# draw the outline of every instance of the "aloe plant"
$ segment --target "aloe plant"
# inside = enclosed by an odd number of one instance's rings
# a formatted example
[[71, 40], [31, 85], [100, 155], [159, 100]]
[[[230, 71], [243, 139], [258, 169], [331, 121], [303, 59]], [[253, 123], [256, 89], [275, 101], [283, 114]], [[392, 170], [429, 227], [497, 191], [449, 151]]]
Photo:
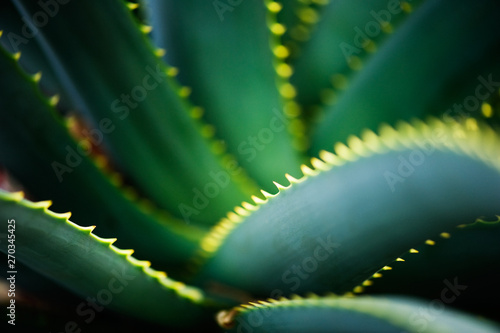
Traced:
[[65, 332], [100, 331], [359, 332], [500, 332], [495, 304], [500, 230], [500, 137], [499, 133], [500, 73], [500, 2], [491, 0], [375, 0], [189, 1], [151, 0], [145, 2], [61, 0], [14, 0], [0, 4], [0, 151], [1, 179], [0, 204], [2, 271], [10, 291], [3, 295], [4, 320], [10, 328]]

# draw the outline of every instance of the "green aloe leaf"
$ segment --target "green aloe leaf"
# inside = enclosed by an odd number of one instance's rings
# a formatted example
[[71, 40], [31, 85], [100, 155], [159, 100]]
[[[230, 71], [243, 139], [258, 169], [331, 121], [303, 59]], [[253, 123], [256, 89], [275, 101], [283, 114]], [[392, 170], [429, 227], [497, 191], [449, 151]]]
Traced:
[[323, 8], [330, 2], [327, 0], [311, 0], [306, 1], [298, 0], [283, 0], [278, 2], [282, 5], [282, 8], [278, 14], [277, 19], [286, 29], [285, 33], [281, 37], [283, 45], [290, 50], [290, 56], [287, 62], [291, 63], [293, 60], [302, 56], [303, 46], [309, 39], [317, 24], [321, 19]]
[[495, 311], [488, 305], [499, 296], [494, 286], [500, 275], [498, 254], [500, 250], [500, 244], [498, 240], [500, 236], [500, 222], [482, 222], [478, 221], [472, 224], [464, 225], [449, 230], [436, 239], [429, 240], [424, 244], [417, 246], [408, 253], [400, 257], [404, 260], [393, 264], [393, 270], [385, 272], [378, 278], [372, 280], [369, 287], [364, 290], [367, 294], [394, 293], [419, 296], [429, 298], [439, 296], [446, 283], [459, 284], [460, 288], [454, 296], [448, 295], [454, 306], [488, 315], [494, 316]]
[[324, 120], [314, 129], [312, 151], [316, 153], [338, 141], [344, 142], [350, 134], [359, 134], [365, 128], [375, 130], [382, 120], [393, 126], [397, 120], [408, 120], [414, 117], [422, 118], [427, 114], [436, 114], [445, 113], [447, 117], [460, 118], [477, 115], [481, 103], [491, 96], [500, 86], [500, 73], [497, 60], [500, 55], [500, 21], [496, 18], [500, 8], [499, 1], [445, 0], [426, 2], [420, 6], [364, 66], [362, 71], [352, 79], [347, 90], [338, 97], [337, 102], [326, 108]]
[[291, 56], [293, 57], [294, 53], [298, 51], [299, 44], [304, 38], [309, 28], [301, 23], [303, 23], [300, 16], [300, 11], [310, 8], [312, 5], [296, 0], [283, 0], [279, 2], [282, 6], [282, 8], [278, 14], [277, 19], [286, 29], [285, 33], [282, 36], [283, 45], [287, 47], [292, 52]]
[[257, 333], [262, 332], [313, 332], [317, 333], [328, 332], [391, 332], [395, 333], [406, 332], [418, 333], [428, 332], [461, 332], [465, 333], [474, 332], [498, 332], [500, 327], [491, 322], [450, 309], [439, 299], [428, 301], [397, 297], [321, 297], [314, 296], [307, 298], [302, 298], [261, 301], [243, 305], [220, 315], [219, 322], [224, 326], [232, 328], [227, 332], [244, 332], [244, 330]]
[[63, 87], [57, 79], [53, 69], [50, 66], [40, 47], [35, 39], [36, 32], [30, 29], [18, 15], [15, 7], [11, 1], [3, 1], [0, 6], [0, 31], [3, 31], [4, 37], [0, 39], [0, 44], [7, 50], [12, 53], [22, 52], [25, 56], [20, 61], [21, 66], [29, 73], [35, 73], [44, 71], [40, 81], [40, 85], [43, 91], [50, 95], [60, 94], [61, 99], [60, 103], [64, 108], [68, 107], [70, 103]]
[[[27, 185], [30, 193], [40, 200], [54, 199], [54, 209], [58, 211], [72, 211], [77, 219], [89, 223], [93, 223], [99, 226], [101, 235], [118, 236], [125, 246], [132, 246], [142, 255], [143, 251], [150, 259], [162, 263], [168, 262], [179, 264], [191, 256], [195, 249], [196, 242], [203, 234], [202, 230], [154, 210], [146, 204], [139, 204], [130, 191], [126, 192], [118, 187], [120, 183], [102, 173], [94, 163], [86, 155], [86, 148], [81, 141], [78, 145], [70, 136], [47, 98], [42, 95], [38, 89], [36, 79], [28, 76], [20, 69], [15, 58], [0, 48], [0, 70], [3, 77], [10, 80], [0, 80], [0, 163], [9, 169], [13, 176]], [[137, 228], [141, 228], [140, 237], [137, 232]], [[32, 165], [38, 166], [33, 170]]]
[[256, 206], [248, 204], [220, 224], [202, 241], [197, 264], [207, 261], [202, 267], [198, 283], [214, 280], [261, 295], [279, 296], [295, 292], [348, 292], [381, 269], [391, 269], [387, 265], [411, 248], [461, 223], [474, 221], [477, 217], [498, 215], [500, 195], [499, 139], [497, 133], [470, 120], [469, 125], [445, 124], [433, 119], [428, 125], [417, 121], [414, 126], [404, 123], [399, 124], [397, 131], [388, 126], [381, 128], [380, 136], [367, 131], [361, 140], [352, 136], [349, 147], [338, 143], [335, 148], [337, 155], [325, 152], [320, 155], [326, 163], [316, 159], [312, 161], [317, 170], [303, 169], [307, 176], [284, 189], [275, 197], [269, 196], [264, 204]]
[[272, 332], [500, 332], [500, 327], [474, 315], [499, 320], [494, 303], [498, 297], [500, 216], [500, 21], [498, 0], [184, 0], [37, 0], [10, 0], [0, 5], [0, 226], [0, 276], [16, 286], [16, 296], [0, 297], [3, 306], [15, 301], [15, 325], [22, 331], [107, 331]]
[[[75, 102], [75, 107], [84, 113], [91, 122], [96, 143], [105, 145], [106, 149], [118, 166], [132, 181], [138, 189], [159, 206], [188, 221], [212, 222], [246, 198], [239, 171], [232, 160], [213, 153], [211, 144], [202, 134], [202, 128], [189, 116], [193, 108], [183, 96], [183, 91], [168, 73], [173, 74], [161, 62], [134, 20], [129, 9], [120, 0], [93, 3], [78, 1], [65, 4], [36, 37], [59, 78]], [[32, 18], [39, 8], [36, 2], [19, 0], [14, 2], [21, 15]], [[93, 64], [89, 68], [82, 64]]]
[[14, 258], [25, 263], [38, 272], [50, 277], [71, 290], [88, 299], [76, 308], [77, 314], [90, 318], [106, 306], [133, 316], [161, 323], [167, 323], [171, 325], [183, 325], [187, 322], [195, 322], [204, 318], [202, 305], [211, 303], [201, 290], [170, 279], [164, 272], [156, 271], [150, 268], [150, 262], [138, 260], [131, 256], [134, 250], [121, 250], [112, 245], [117, 239], [103, 239], [92, 234], [93, 227], [81, 227], [68, 220], [69, 214], [56, 214], [48, 210], [50, 203], [45, 202], [33, 203], [22, 199], [22, 194], [11, 194], [0, 190], [0, 216], [4, 230], [10, 230], [3, 240], [6, 244], [2, 245], [1, 251], [8, 254], [15, 254]]
[[298, 90], [298, 102], [304, 106], [306, 111], [310, 111], [310, 107], [324, 103], [331, 103], [341, 94], [350, 81], [365, 64], [370, 57], [401, 23], [406, 20], [413, 9], [418, 6], [421, 1], [413, 1], [409, 2], [403, 1], [372, 0], [368, 1], [358, 0], [348, 1], [331, 1], [324, 7], [310, 39], [304, 44], [300, 51], [300, 56], [293, 62], [294, 74], [291, 79]]
[[[284, 173], [298, 174], [301, 156], [290, 143], [293, 136], [288, 132], [292, 125], [296, 106], [292, 99], [294, 91], [285, 77], [278, 76], [276, 72], [285, 72], [288, 67], [281, 61], [288, 51], [278, 42], [282, 27], [276, 24], [275, 12], [281, 7], [272, 1], [234, 1], [230, 4], [220, 1], [191, 0], [187, 1], [152, 1], [152, 21], [158, 32], [157, 36], [153, 33], [157, 44], [167, 50], [166, 57], [169, 63], [179, 67], [181, 80], [192, 88], [192, 100], [205, 110], [204, 119], [214, 127], [217, 136], [224, 140], [229, 152], [237, 157], [239, 164], [266, 190], [272, 189], [272, 181], [285, 181]], [[278, 35], [272, 34], [273, 27]], [[273, 51], [281, 57], [273, 56]]]

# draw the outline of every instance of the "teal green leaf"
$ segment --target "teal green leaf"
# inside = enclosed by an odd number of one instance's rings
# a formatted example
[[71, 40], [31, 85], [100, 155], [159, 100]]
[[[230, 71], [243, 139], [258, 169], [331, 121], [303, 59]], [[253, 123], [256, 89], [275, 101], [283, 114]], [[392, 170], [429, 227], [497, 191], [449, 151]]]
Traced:
[[419, 121], [412, 126], [406, 123], [400, 123], [397, 130], [387, 126], [380, 129], [380, 137], [369, 131], [363, 135], [363, 140], [354, 137], [350, 138], [350, 148], [339, 143], [335, 148], [337, 155], [325, 152], [321, 154], [323, 161], [312, 159], [315, 170], [303, 168], [306, 176], [300, 180], [294, 180], [275, 197], [268, 195], [265, 203], [254, 206], [248, 204], [219, 225], [202, 241], [197, 264], [202, 265], [198, 283], [214, 280], [261, 295], [277, 297], [295, 292], [348, 292], [380, 270], [389, 270], [391, 262], [410, 249], [465, 221], [473, 221], [480, 216], [493, 216], [499, 212], [500, 190], [499, 138], [495, 132], [470, 120], [468, 125], [446, 124], [432, 119], [428, 125]]
[[[42, 95], [38, 89], [36, 79], [28, 76], [21, 70], [13, 57], [0, 48], [0, 69], [2, 76], [9, 80], [0, 80], [0, 159], [0, 163], [7, 168], [15, 178], [22, 182], [33, 196], [40, 200], [54, 200], [54, 210], [61, 212], [72, 211], [77, 219], [100, 226], [101, 235], [110, 236], [120, 236], [120, 245], [135, 247], [138, 252], [159, 263], [182, 263], [194, 253], [196, 243], [204, 231], [158, 211], [143, 203], [139, 204], [129, 192], [119, 188], [120, 183], [101, 172], [91, 159], [82, 154], [82, 142], [77, 144], [70, 136], [47, 98]], [[141, 231], [139, 235], [137, 231], [139, 227]]]
[[[213, 154], [210, 141], [203, 137], [201, 127], [189, 116], [193, 108], [183, 96], [184, 92], [170, 76], [173, 72], [162, 64], [144, 34], [135, 23], [129, 9], [120, 0], [93, 3], [74, 1], [64, 5], [43, 29], [43, 36], [38, 35], [37, 39], [59, 78], [75, 102], [74, 107], [85, 114], [96, 134], [96, 143], [102, 145], [116, 163], [137, 188], [159, 206], [188, 221], [212, 222], [246, 198], [239, 171], [231, 159], [223, 161], [222, 155]], [[31, 17], [39, 8], [37, 3], [19, 0], [16, 4], [21, 15]], [[203, 196], [202, 204], [196, 205], [197, 196]]]
[[[56, 214], [48, 210], [50, 203], [44, 202], [34, 203], [22, 199], [22, 194], [11, 194], [0, 190], [0, 216], [4, 230], [13, 230], [3, 237], [1, 251], [7, 254], [9, 248], [15, 249], [15, 259], [23, 262], [35, 270], [55, 280], [83, 297], [91, 297], [98, 311], [103, 305], [139, 318], [172, 325], [184, 325], [188, 322], [203, 320], [202, 305], [208, 302], [202, 291], [171, 279], [164, 273], [150, 268], [150, 262], [138, 260], [131, 256], [134, 250], [121, 250], [112, 245], [117, 239], [102, 239], [92, 233], [93, 227], [81, 227], [68, 220], [70, 214]], [[83, 303], [75, 311], [83, 316], [89, 316], [92, 312], [90, 303]]]
[[38, 43], [34, 38], [36, 33], [28, 27], [18, 15], [15, 7], [11, 1], [3, 1], [0, 7], [0, 29], [4, 37], [0, 39], [0, 44], [8, 51], [12, 53], [22, 52], [24, 55], [19, 61], [24, 70], [32, 74], [43, 72], [40, 82], [40, 86], [45, 93], [51, 95], [60, 94], [60, 101], [59, 105], [66, 109], [70, 104], [69, 100], [64, 88], [56, 78], [55, 72], [51, 67], [43, 53]]
[[0, 278], [0, 289], [12, 288], [10, 274], [15, 274], [15, 294], [0, 295], [0, 304], [7, 306], [15, 300], [15, 324], [19, 331], [173, 332], [395, 332], [500, 332], [499, 326], [476, 315], [499, 321], [498, 300], [500, 214], [500, 2], [496, 0], [182, 0], [10, 0], [0, 5]]
[[422, 1], [403, 2], [382, 0], [344, 0], [342, 1], [331, 1], [325, 6], [313, 31], [311, 37], [303, 46], [300, 51], [300, 56], [293, 62], [294, 74], [291, 79], [298, 91], [297, 101], [305, 107], [306, 112], [310, 111], [310, 107], [324, 103], [333, 103], [349, 85], [349, 80], [353, 79], [373, 54], [386, 40], [399, 25], [407, 19], [413, 9], [419, 5]]
[[152, 22], [158, 31], [157, 35], [153, 32], [157, 44], [167, 50], [166, 55], [168, 62], [179, 67], [181, 80], [192, 89], [192, 100], [205, 110], [204, 119], [215, 128], [216, 136], [225, 141], [229, 152], [235, 156], [240, 164], [261, 187], [267, 190], [273, 188], [272, 181], [284, 182], [284, 173], [298, 174], [301, 156], [290, 143], [293, 137], [289, 132], [296, 114], [296, 106], [292, 99], [294, 90], [285, 78], [278, 76], [276, 72], [280, 65], [287, 67], [280, 58], [273, 55], [273, 50], [278, 54], [288, 53], [279, 44], [279, 37], [270, 32], [276, 22], [275, 14], [265, 6], [275, 2], [267, 1], [234, 1], [232, 5], [219, 1], [189, 0], [191, 1], [151, 1]]
[[299, 298], [262, 301], [242, 305], [231, 312], [222, 313], [219, 317], [219, 322], [224, 326], [233, 328], [227, 332], [244, 332], [244, 330], [256, 333], [265, 332], [312, 332], [316, 333], [343, 332], [383, 332], [392, 333], [409, 332], [415, 333], [448, 332], [464, 333], [475, 332], [498, 332], [500, 327], [489, 321], [451, 309], [441, 300], [437, 299], [430, 301], [418, 300], [393, 296], [389, 297], [321, 297], [313, 296], [305, 299]]
[[488, 315], [495, 316], [495, 311], [489, 306], [490, 302], [500, 296], [496, 287], [500, 272], [498, 253], [500, 253], [500, 244], [498, 240], [500, 236], [500, 223], [475, 222], [452, 229], [429, 242], [415, 247], [412, 251], [401, 256], [404, 261], [394, 263], [391, 271], [384, 272], [381, 277], [372, 280], [373, 284], [365, 289], [366, 294], [395, 293], [431, 298], [440, 293], [444, 286], [445, 281], [454, 281], [463, 286], [458, 296], [452, 300], [454, 306], [460, 306], [465, 309]]
[[315, 128], [312, 140], [312, 151], [315, 155], [320, 149], [326, 149], [338, 141], [345, 142], [349, 134], [359, 135], [363, 129], [376, 130], [381, 121], [394, 125], [397, 120], [409, 120], [413, 117], [421, 118], [428, 114], [444, 114], [449, 118], [460, 119], [478, 115], [481, 103], [500, 88], [500, 68], [497, 63], [500, 53], [500, 21], [496, 18], [500, 8], [499, 1], [482, 1], [464, 0], [458, 1], [440, 0], [426, 2], [418, 8], [364, 66], [362, 71], [349, 83], [349, 89], [339, 96], [337, 102], [326, 108], [324, 120]]
[[303, 44], [308, 41], [311, 36], [311, 32], [315, 30], [317, 24], [321, 17], [324, 6], [328, 4], [328, 0], [309, 1], [293, 0], [281, 0], [279, 2], [282, 7], [277, 16], [277, 21], [284, 26], [286, 30], [282, 37], [282, 44], [290, 50], [290, 56], [288, 62], [293, 62], [293, 60], [302, 56]]

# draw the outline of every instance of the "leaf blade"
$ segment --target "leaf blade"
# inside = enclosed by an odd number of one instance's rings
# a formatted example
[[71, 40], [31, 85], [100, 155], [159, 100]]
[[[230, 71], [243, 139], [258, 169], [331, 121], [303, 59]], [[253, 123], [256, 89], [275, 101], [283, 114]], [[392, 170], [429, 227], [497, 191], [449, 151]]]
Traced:
[[[149, 212], [135, 200], [125, 194], [123, 190], [100, 170], [82, 151], [82, 147], [73, 140], [48, 99], [41, 94], [35, 80], [27, 75], [20, 69], [16, 59], [0, 47], [0, 67], [4, 80], [0, 80], [0, 149], [0, 162], [39, 200], [54, 200], [54, 208], [59, 211], [72, 211], [79, 221], [98, 225], [103, 234], [120, 236], [121, 242], [136, 249], [140, 254], [145, 253], [150, 258], [163, 264], [167, 262], [179, 264], [190, 257], [195, 248], [196, 240], [203, 234], [203, 230], [186, 224], [169, 216], [160, 216], [157, 211]], [[138, 226], [142, 228], [142, 235], [137, 233]], [[141, 237], [146, 237], [149, 241], [141, 241]]]
[[284, 181], [283, 173], [288, 172], [296, 175], [302, 156], [290, 144], [294, 136], [287, 132], [291, 121], [284, 111], [285, 104], [292, 101], [280, 95], [279, 89], [284, 85], [289, 90], [293, 90], [275, 72], [279, 61], [272, 52], [271, 47], [276, 48], [274, 35], [269, 31], [273, 23], [266, 7], [271, 1], [258, 2], [236, 2], [232, 5], [223, 4], [219, 1], [210, 2], [204, 1], [150, 1], [151, 7], [152, 23], [159, 32], [153, 36], [158, 45], [167, 50], [166, 59], [180, 69], [180, 79], [191, 88], [193, 101], [204, 109], [204, 119], [215, 128], [216, 135], [226, 142], [228, 151], [235, 156], [241, 166], [260, 186], [266, 189], [272, 188], [272, 181]]
[[[417, 123], [415, 128], [402, 124], [400, 133], [386, 126], [379, 138], [369, 135], [364, 150], [355, 139], [352, 147], [359, 153], [344, 146], [336, 149], [339, 156], [324, 154], [330, 166], [318, 162], [313, 162], [324, 171], [303, 169], [308, 176], [298, 181], [275, 197], [271, 197], [228, 226], [224, 225], [217, 227], [202, 241], [199, 259], [202, 266], [196, 282], [202, 284], [214, 280], [262, 295], [283, 292], [348, 292], [381, 269], [391, 269], [387, 265], [412, 247], [462, 222], [475, 220], [478, 216], [498, 214], [500, 179], [498, 152], [499, 136], [485, 126], [472, 131], [461, 125], [450, 126], [436, 121], [433, 125]], [[421, 157], [417, 165], [410, 164], [409, 160], [414, 160], [414, 154]], [[240, 270], [227, 270], [237, 264]], [[433, 152], [424, 156], [424, 151]]]
[[441, 302], [441, 311], [432, 311], [433, 317], [422, 315], [422, 309], [428, 310], [432, 309], [432, 303], [417, 299], [389, 296], [344, 298], [340, 297], [318, 297], [273, 300], [246, 305], [235, 309], [229, 318], [225, 318], [233, 327], [230, 332], [241, 331], [245, 329], [251, 329], [255, 332], [302, 332], [306, 331], [315, 332], [395, 332], [443, 332], [447, 331], [460, 332], [497, 332], [499, 328], [497, 324], [451, 309], [446, 308]]
[[[38, 40], [60, 80], [69, 92], [76, 108], [85, 115], [95, 131], [101, 133], [101, 138], [97, 143], [102, 144], [119, 167], [131, 180], [136, 187], [159, 206], [179, 217], [211, 224], [247, 197], [241, 178], [230, 162], [223, 162], [222, 156], [213, 153], [210, 142], [202, 134], [198, 124], [190, 117], [191, 106], [188, 100], [181, 96], [180, 88], [148, 43], [147, 37], [138, 29], [128, 8], [120, 0], [94, 3], [72, 2], [60, 7], [59, 13], [43, 28], [43, 35], [37, 35]], [[225, 182], [225, 186], [217, 186], [218, 194], [209, 200], [203, 209], [193, 209], [196, 193], [193, 189], [204, 191], [203, 186], [214, 183], [212, 173], [233, 180]], [[31, 18], [39, 9], [38, 4], [28, 1], [17, 0], [16, 5], [20, 14]], [[182, 205], [191, 207], [190, 215], [183, 212]], [[90, 17], [95, 24], [88, 25]], [[103, 127], [103, 121], [112, 124]], [[177, 189], [175, 195], [169, 188]]]
[[[338, 100], [326, 110], [324, 121], [315, 128], [311, 153], [315, 154], [321, 149], [325, 149], [337, 141], [345, 142], [349, 134], [359, 135], [364, 128], [376, 130], [381, 121], [394, 125], [399, 120], [407, 121], [414, 117], [422, 118], [430, 114], [444, 114], [448, 118], [460, 119], [464, 116], [472, 116], [480, 105], [478, 90], [493, 74], [493, 82], [498, 74], [499, 67], [496, 60], [499, 54], [500, 25], [493, 14], [499, 10], [497, 1], [476, 2], [465, 0], [458, 3], [445, 0], [426, 2], [415, 11], [370, 60]], [[472, 98], [478, 104], [474, 107], [467, 107], [471, 112], [462, 115], [454, 106], [465, 108], [466, 101]], [[480, 94], [492, 94], [483, 87]], [[449, 10], [449, 15], [441, 16], [444, 10]], [[456, 23], [462, 30], [456, 31]]]
[[[117, 239], [102, 239], [92, 233], [93, 227], [81, 227], [68, 220], [68, 215], [51, 213], [47, 208], [47, 203], [33, 203], [22, 199], [19, 194], [15, 195], [0, 190], [0, 213], [5, 228], [8, 222], [15, 226], [15, 240], [16, 258], [28, 265], [35, 270], [53, 279], [82, 296], [94, 296], [100, 309], [105, 305], [128, 314], [157, 322], [173, 325], [182, 325], [195, 319], [199, 320], [203, 317], [200, 306], [205, 302], [205, 297], [201, 290], [179, 283], [166, 277], [165, 272], [159, 272], [149, 268], [150, 263], [138, 260], [131, 256], [132, 250], [121, 250], [111, 245]], [[7, 253], [7, 246], [2, 246], [2, 252]], [[142, 297], [146, 293], [148, 298]]]

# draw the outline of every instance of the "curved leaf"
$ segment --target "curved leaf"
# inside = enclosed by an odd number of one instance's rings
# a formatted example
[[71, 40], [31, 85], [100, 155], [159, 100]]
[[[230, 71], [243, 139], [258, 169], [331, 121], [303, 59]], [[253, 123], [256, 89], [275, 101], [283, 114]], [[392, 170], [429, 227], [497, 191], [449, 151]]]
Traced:
[[316, 160], [311, 161], [317, 170], [303, 169], [307, 176], [284, 189], [275, 197], [269, 196], [265, 203], [257, 206], [246, 205], [250, 210], [241, 209], [219, 225], [202, 241], [198, 261], [208, 260], [198, 276], [198, 283], [214, 280], [262, 295], [280, 296], [292, 292], [347, 292], [380, 270], [409, 249], [459, 224], [472, 221], [481, 216], [498, 214], [500, 198], [500, 163], [499, 156], [500, 138], [490, 129], [477, 125], [474, 120], [469, 121], [477, 127], [456, 124], [446, 125], [434, 119], [429, 125], [417, 122], [414, 127], [402, 122], [396, 131], [389, 127], [382, 128], [380, 138], [372, 132], [366, 132], [363, 141], [352, 137], [350, 148], [340, 144], [336, 146], [337, 155], [324, 152], [322, 156], [326, 163]]
[[103, 239], [92, 234], [93, 227], [81, 227], [68, 220], [70, 214], [56, 214], [48, 211], [49, 202], [33, 203], [22, 199], [22, 195], [0, 191], [0, 216], [4, 230], [12, 230], [3, 240], [10, 239], [1, 248], [1, 252], [8, 253], [9, 248], [15, 250], [15, 258], [25, 263], [35, 270], [55, 280], [93, 303], [87, 303], [77, 308], [77, 313], [87, 316], [91, 305], [98, 311], [102, 311], [102, 307], [106, 306], [145, 319], [171, 325], [183, 325], [203, 319], [202, 305], [207, 303], [204, 293], [200, 290], [168, 278], [165, 273], [150, 269], [150, 262], [138, 260], [131, 256], [134, 250], [120, 250], [112, 245], [117, 239]]
[[18, 14], [15, 7], [11, 1], [3, 1], [0, 6], [0, 31], [3, 31], [4, 37], [0, 39], [0, 44], [7, 50], [12, 53], [22, 52], [25, 56], [19, 61], [22, 67], [29, 73], [36, 73], [42, 71], [43, 74], [40, 80], [40, 85], [43, 91], [50, 95], [61, 94], [61, 100], [59, 104], [65, 111], [69, 106], [69, 100], [64, 88], [57, 79], [53, 69], [51, 68], [38, 43], [34, 38], [35, 34], [26, 24]]
[[285, 103], [290, 102], [292, 88], [276, 72], [282, 59], [274, 56], [271, 47], [283, 53], [283, 46], [277, 47], [270, 29], [275, 22], [270, 19], [271, 14], [265, 6], [276, 2], [266, 1], [234, 1], [230, 4], [220, 1], [191, 0], [187, 1], [160, 1], [150, 1], [152, 21], [158, 33], [153, 35], [158, 45], [167, 50], [166, 57], [169, 62], [180, 68], [180, 78], [192, 89], [192, 100], [205, 110], [204, 118], [215, 128], [217, 136], [224, 140], [229, 152], [236, 156], [238, 161], [248, 174], [258, 182], [259, 186], [268, 189], [272, 188], [272, 181], [284, 181], [284, 172], [298, 174], [302, 157], [293, 147], [292, 137], [287, 130], [291, 122], [284, 112]]
[[219, 316], [221, 325], [233, 328], [228, 332], [241, 332], [245, 330], [256, 333], [263, 332], [312, 332], [316, 333], [339, 332], [384, 332], [388, 333], [413, 332], [454, 332], [458, 333], [481, 332], [497, 332], [500, 328], [497, 324], [450, 309], [440, 299], [428, 302], [406, 298], [392, 297], [357, 297], [353, 298], [323, 297], [314, 296], [306, 299], [299, 298], [262, 301], [243, 305], [228, 313], [223, 313]]
[[400, 256], [405, 261], [391, 264], [393, 269], [370, 281], [364, 292], [371, 294], [380, 294], [395, 293], [432, 299], [441, 293], [446, 283], [456, 283], [462, 286], [457, 297], [453, 297], [453, 306], [464, 310], [471, 311], [493, 318], [497, 317], [497, 312], [489, 305], [499, 297], [498, 291], [493, 287], [497, 282], [500, 275], [499, 257], [500, 249], [500, 223], [491, 223], [475, 222], [474, 224], [463, 226], [449, 230], [430, 242], [414, 247], [410, 253]]
[[497, 14], [500, 10], [500, 2], [492, 0], [475, 1], [471, 0], [441, 0], [426, 2], [418, 8], [369, 61], [360, 73], [352, 81], [349, 88], [338, 98], [337, 102], [325, 109], [325, 117], [314, 131], [312, 142], [312, 153], [316, 154], [320, 149], [326, 149], [336, 142], [345, 142], [350, 134], [358, 135], [364, 129], [376, 130], [381, 122], [386, 122], [393, 126], [397, 120], [409, 120], [413, 117], [421, 118], [426, 115], [444, 113], [446, 117], [461, 118], [477, 114], [481, 103], [499, 89], [500, 69], [498, 59], [500, 55], [500, 22], [497, 18]]
[[179, 264], [191, 257], [196, 245], [204, 231], [152, 209], [147, 204], [139, 204], [132, 193], [127, 193], [119, 188], [120, 182], [113, 178], [105, 176], [88, 156], [84, 142], [76, 143], [69, 135], [61, 120], [47, 99], [39, 92], [35, 78], [29, 77], [20, 70], [15, 58], [11, 56], [0, 47], [0, 70], [3, 78], [0, 83], [0, 164], [6, 167], [17, 180], [21, 181], [33, 196], [39, 200], [55, 200], [54, 209], [58, 211], [72, 211], [81, 224], [94, 224], [99, 226], [102, 235], [120, 237], [120, 245], [133, 247], [142, 255], [146, 255], [157, 263]]
[[330, 1], [321, 13], [319, 20], [310, 38], [303, 46], [300, 56], [293, 62], [294, 74], [291, 79], [298, 92], [298, 102], [305, 107], [306, 112], [310, 113], [311, 106], [332, 103], [347, 87], [349, 83], [359, 72], [373, 54], [392, 34], [408, 16], [412, 8], [417, 7], [421, 1], [411, 1], [411, 5], [405, 1], [371, 0], [343, 0], [339, 1]]
[[[58, 13], [51, 18], [36, 37], [41, 47], [62, 83], [70, 95], [77, 110], [84, 112], [90, 122], [98, 144], [103, 144], [114, 161], [138, 189], [158, 205], [175, 215], [190, 220], [211, 223], [248, 196], [242, 189], [242, 180], [231, 159], [222, 160], [222, 156], [214, 154], [210, 141], [203, 137], [201, 128], [190, 116], [193, 107], [186, 100], [180, 87], [168, 74], [173, 74], [162, 63], [149, 44], [147, 38], [135, 23], [130, 11], [121, 0], [95, 2], [73, 1], [60, 6]], [[20, 15], [30, 19], [40, 10], [38, 2], [15, 0]], [[202, 205], [195, 204], [201, 190], [205, 199]]]

